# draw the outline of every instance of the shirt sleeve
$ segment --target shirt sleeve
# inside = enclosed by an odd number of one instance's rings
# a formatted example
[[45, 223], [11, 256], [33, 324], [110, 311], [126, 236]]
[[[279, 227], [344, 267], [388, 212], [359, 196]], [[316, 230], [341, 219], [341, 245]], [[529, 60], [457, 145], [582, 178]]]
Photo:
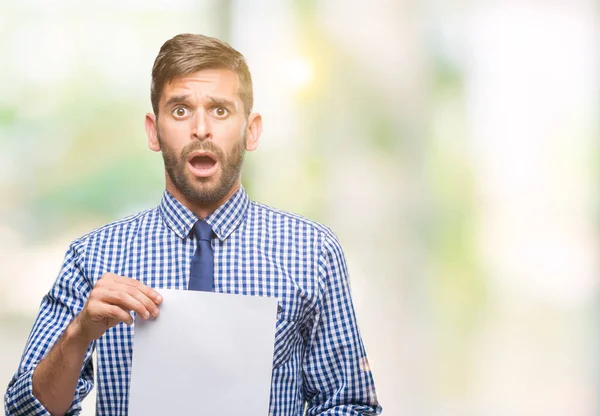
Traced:
[[[42, 300], [39, 312], [29, 337], [18, 369], [9, 384], [5, 396], [5, 411], [7, 416], [27, 415], [32, 416], [51, 416], [48, 412], [32, 393], [32, 377], [35, 367], [49, 352], [74, 317], [81, 311], [89, 294], [92, 285], [85, 277], [81, 267], [82, 259], [75, 248], [71, 246], [65, 257], [60, 273], [49, 293]], [[95, 344], [91, 343], [86, 353], [80, 377], [76, 389], [74, 399], [66, 415], [78, 415], [81, 410], [81, 402], [93, 387], [93, 366], [91, 355]]]
[[308, 403], [307, 416], [326, 415], [332, 416], [377, 415], [383, 410], [377, 400], [373, 379], [358, 328], [350, 291], [347, 269], [343, 252], [336, 237], [328, 234], [324, 240], [319, 261], [320, 289], [320, 297], [303, 364], [303, 393]]

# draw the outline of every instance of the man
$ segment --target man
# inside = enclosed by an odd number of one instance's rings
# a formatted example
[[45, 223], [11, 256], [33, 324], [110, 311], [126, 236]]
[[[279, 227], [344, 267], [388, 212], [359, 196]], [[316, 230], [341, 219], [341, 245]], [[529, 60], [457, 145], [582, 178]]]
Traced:
[[[80, 413], [80, 403], [93, 387], [92, 350], [97, 349], [97, 415], [127, 415], [132, 351], [132, 311], [141, 320], [158, 316], [162, 299], [154, 288], [199, 289], [225, 293], [278, 297], [281, 307], [277, 323], [272, 378], [270, 415], [302, 416], [306, 404], [308, 415], [373, 415], [381, 412], [354, 314], [343, 253], [336, 236], [327, 228], [304, 218], [252, 202], [241, 185], [240, 173], [245, 152], [256, 149], [263, 125], [260, 114], [252, 112], [253, 94], [251, 77], [243, 56], [224, 42], [203, 35], [177, 35], [163, 45], [155, 61], [152, 73], [151, 99], [154, 113], [147, 113], [145, 123], [149, 148], [164, 155], [166, 190], [158, 207], [96, 229], [71, 244], [56, 282], [44, 298], [18, 370], [7, 388], [5, 399], [6, 415], [70, 415]], [[197, 270], [199, 255], [211, 269]]]

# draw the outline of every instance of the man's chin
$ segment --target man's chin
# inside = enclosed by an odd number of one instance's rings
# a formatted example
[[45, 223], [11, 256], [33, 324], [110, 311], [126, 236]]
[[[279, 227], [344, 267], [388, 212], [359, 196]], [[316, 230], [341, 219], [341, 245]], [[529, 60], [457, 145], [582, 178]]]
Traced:
[[226, 189], [218, 182], [205, 179], [201, 181], [196, 181], [188, 188], [188, 192], [184, 192], [184, 195], [191, 201], [197, 204], [203, 204], [203, 205], [216, 203], [220, 201], [231, 191], [231, 187]]
[[[171, 181], [179, 193], [191, 203], [202, 205], [209, 205], [221, 202], [232, 192], [238, 182], [238, 178], [231, 181], [223, 179], [223, 172], [220, 170], [214, 174], [208, 177], [198, 177], [194, 175], [189, 171], [180, 172], [179, 181]], [[239, 173], [236, 177], [239, 178]]]

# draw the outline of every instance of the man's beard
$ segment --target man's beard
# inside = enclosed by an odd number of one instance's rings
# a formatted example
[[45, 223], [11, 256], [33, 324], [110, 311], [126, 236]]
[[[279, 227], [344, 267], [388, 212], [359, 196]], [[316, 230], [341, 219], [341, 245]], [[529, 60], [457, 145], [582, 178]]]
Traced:
[[[219, 201], [229, 193], [240, 175], [245, 153], [245, 145], [246, 133], [241, 140], [228, 156], [210, 140], [196, 140], [184, 147], [179, 158], [172, 148], [166, 147], [158, 134], [158, 140], [162, 149], [162, 154], [166, 171], [172, 183], [187, 200], [195, 204], [211, 204]], [[212, 178], [198, 178], [189, 174], [187, 168], [187, 158], [194, 151], [204, 151], [211, 152], [216, 158], [222, 169], [217, 183], [209, 187], [208, 183]]]

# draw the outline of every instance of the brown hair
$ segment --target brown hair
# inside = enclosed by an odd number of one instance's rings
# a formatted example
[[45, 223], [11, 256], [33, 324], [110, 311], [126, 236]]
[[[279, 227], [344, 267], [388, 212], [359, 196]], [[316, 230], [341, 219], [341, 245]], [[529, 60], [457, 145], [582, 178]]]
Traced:
[[158, 116], [159, 104], [164, 85], [177, 77], [189, 75], [204, 69], [230, 69], [238, 75], [240, 82], [240, 89], [239, 93], [247, 116], [253, 107], [253, 91], [251, 75], [243, 55], [228, 44], [218, 39], [198, 34], [180, 34], [165, 42], [162, 46], [155, 60], [152, 71], [151, 96], [151, 101], [154, 113]]

